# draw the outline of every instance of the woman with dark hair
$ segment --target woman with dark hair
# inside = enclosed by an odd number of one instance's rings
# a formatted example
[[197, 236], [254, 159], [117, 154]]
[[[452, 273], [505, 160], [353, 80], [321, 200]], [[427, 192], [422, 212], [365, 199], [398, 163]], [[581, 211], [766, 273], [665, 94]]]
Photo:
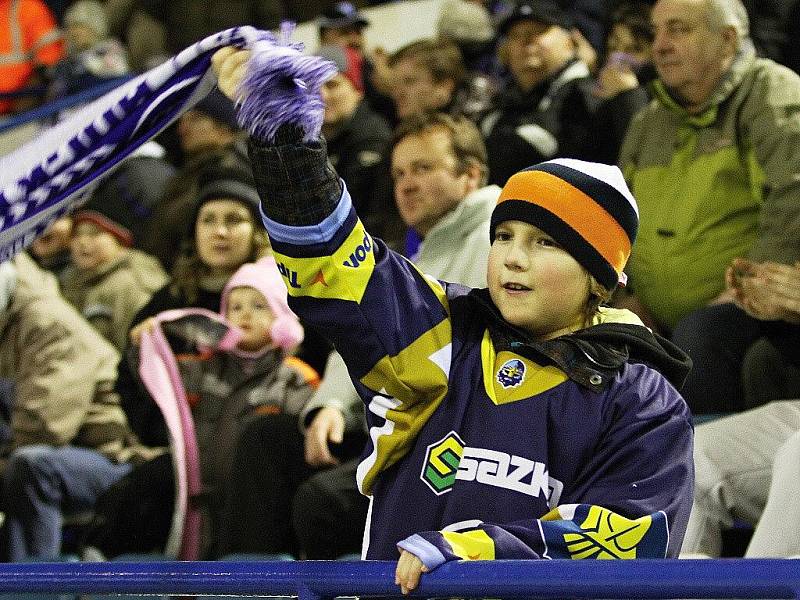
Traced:
[[650, 98], [646, 86], [656, 76], [651, 57], [653, 35], [650, 24], [650, 5], [646, 2], [623, 2], [612, 12], [605, 44], [605, 57], [603, 65], [597, 74], [593, 95], [601, 101], [596, 110], [594, 122], [594, 132], [591, 143], [594, 147], [590, 153], [594, 160], [615, 165], [629, 124], [636, 112], [647, 104]]
[[[169, 282], [154, 294], [150, 301], [134, 316], [129, 343], [138, 344], [142, 331], [151, 325], [151, 318], [162, 311], [180, 308], [197, 307], [219, 312], [222, 289], [230, 277], [244, 263], [253, 262], [270, 253], [269, 242], [263, 229], [259, 225], [258, 196], [250, 173], [242, 169], [214, 168], [202, 174], [193, 214]], [[123, 408], [134, 431], [141, 435], [144, 443], [154, 446], [162, 446], [167, 444], [166, 426], [158, 408], [134, 376], [137, 365], [130, 365], [125, 357], [119, 363], [116, 390], [121, 396]]]

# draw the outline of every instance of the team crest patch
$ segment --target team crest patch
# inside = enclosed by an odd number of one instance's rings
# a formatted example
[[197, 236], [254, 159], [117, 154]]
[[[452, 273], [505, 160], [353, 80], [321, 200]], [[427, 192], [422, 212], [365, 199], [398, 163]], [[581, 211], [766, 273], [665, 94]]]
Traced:
[[512, 388], [519, 386], [524, 380], [526, 369], [525, 363], [518, 359], [510, 359], [503, 364], [498, 371], [496, 376], [497, 380], [505, 389]]
[[464, 451], [464, 443], [456, 433], [451, 431], [443, 439], [428, 446], [425, 459], [420, 477], [436, 495], [443, 495], [452, 489]]

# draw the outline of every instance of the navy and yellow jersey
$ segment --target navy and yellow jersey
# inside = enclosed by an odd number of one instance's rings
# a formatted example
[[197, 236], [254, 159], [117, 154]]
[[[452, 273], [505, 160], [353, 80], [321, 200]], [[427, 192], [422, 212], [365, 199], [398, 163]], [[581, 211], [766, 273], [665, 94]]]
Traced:
[[[612, 374], [587, 387], [552, 362], [511, 343], [498, 343], [467, 289], [430, 278], [363, 229], [345, 188], [337, 205], [319, 224], [291, 227], [264, 217], [279, 268], [287, 283], [292, 310], [329, 337], [343, 357], [366, 408], [370, 437], [357, 473], [359, 488], [372, 497], [363, 556], [372, 559], [397, 559], [398, 544], [413, 550], [431, 567], [451, 558], [625, 558], [677, 556], [693, 499], [692, 431], [687, 407], [675, 388], [659, 372], [643, 363], [624, 361]], [[260, 189], [267, 203], [270, 191]]]

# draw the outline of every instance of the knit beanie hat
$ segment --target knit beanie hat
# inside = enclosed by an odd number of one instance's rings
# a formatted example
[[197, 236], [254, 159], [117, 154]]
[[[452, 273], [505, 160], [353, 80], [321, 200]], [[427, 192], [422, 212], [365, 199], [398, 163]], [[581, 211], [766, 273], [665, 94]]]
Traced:
[[260, 207], [260, 200], [252, 174], [249, 170], [241, 167], [212, 167], [200, 173], [198, 180], [198, 190], [193, 213], [189, 222], [189, 236], [193, 238], [195, 226], [201, 207], [209, 201], [225, 199], [237, 201], [245, 205], [252, 215], [253, 222], [257, 224], [261, 222]]
[[503, 188], [491, 218], [490, 236], [493, 243], [497, 224], [509, 220], [518, 220], [534, 225], [549, 235], [586, 269], [603, 286], [610, 291], [626, 282], [624, 269], [637, 233], [639, 217], [637, 204], [625, 181], [621, 171], [615, 166], [570, 159], [556, 159], [532, 166], [513, 175]]
[[77, 212], [73, 217], [73, 227], [77, 227], [81, 223], [88, 222], [93, 224], [103, 231], [113, 236], [123, 247], [131, 247], [133, 243], [133, 236], [131, 231], [97, 211], [87, 209]]
[[271, 328], [270, 335], [274, 344], [286, 352], [301, 343], [304, 337], [303, 329], [297, 317], [290, 309], [287, 302], [287, 289], [283, 279], [278, 270], [275, 258], [267, 256], [254, 263], [245, 263], [235, 272], [225, 286], [221, 297], [220, 312], [224, 317], [227, 313], [229, 297], [232, 290], [238, 287], [251, 287], [263, 294], [275, 318]]

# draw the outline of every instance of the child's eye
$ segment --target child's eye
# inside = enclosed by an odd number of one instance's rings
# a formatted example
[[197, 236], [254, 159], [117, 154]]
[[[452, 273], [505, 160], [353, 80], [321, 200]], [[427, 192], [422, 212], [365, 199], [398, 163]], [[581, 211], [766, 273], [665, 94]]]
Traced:
[[509, 241], [512, 237], [510, 233], [505, 231], [497, 231], [495, 235], [495, 240], [498, 241]]
[[550, 238], [542, 237], [537, 240], [537, 244], [546, 247], [551, 247], [560, 248], [560, 245]]

